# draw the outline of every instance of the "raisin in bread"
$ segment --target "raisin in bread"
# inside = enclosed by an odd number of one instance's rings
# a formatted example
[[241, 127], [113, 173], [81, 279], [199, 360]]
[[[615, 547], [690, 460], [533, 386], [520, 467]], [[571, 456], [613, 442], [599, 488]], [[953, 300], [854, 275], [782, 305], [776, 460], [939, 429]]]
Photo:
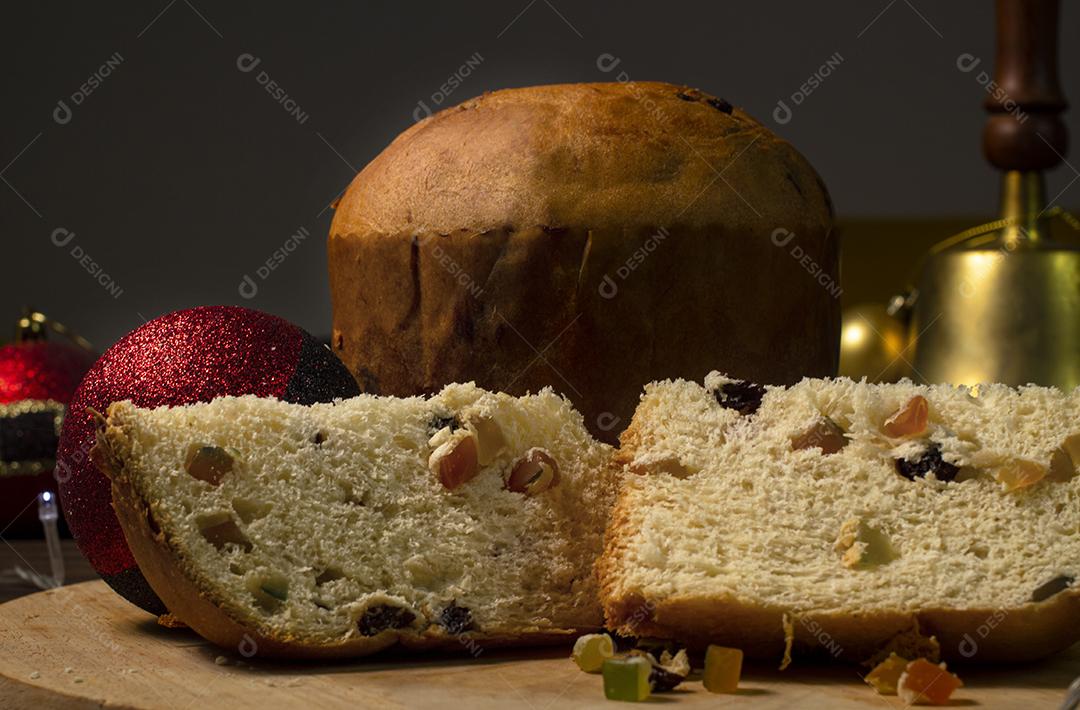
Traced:
[[1048, 388], [917, 386], [907, 381], [879, 386], [845, 379], [806, 379], [792, 387], [760, 387], [712, 372], [701, 385], [681, 380], [649, 384], [623, 440], [620, 455], [632, 472], [616, 506], [598, 569], [608, 625], [626, 635], [674, 638], [696, 645], [715, 643], [737, 646], [760, 658], [813, 649], [863, 662], [892, 641], [934, 636], [945, 658], [994, 661], [1034, 658], [1060, 650], [1080, 639], [1080, 589], [1072, 587], [1080, 569], [1080, 420], [1080, 390], [1067, 394]]
[[173, 408], [141, 409], [124, 401], [110, 406], [93, 456], [112, 481], [114, 507], [142, 572], [173, 614], [218, 645], [266, 655], [321, 657], [361, 655], [397, 644], [412, 648], [538, 643], [568, 638], [603, 624], [593, 567], [618, 481], [611, 448], [592, 440], [570, 403], [548, 390], [519, 399], [466, 385], [450, 385], [431, 399], [362, 396], [330, 404], [304, 406], [248, 396]]

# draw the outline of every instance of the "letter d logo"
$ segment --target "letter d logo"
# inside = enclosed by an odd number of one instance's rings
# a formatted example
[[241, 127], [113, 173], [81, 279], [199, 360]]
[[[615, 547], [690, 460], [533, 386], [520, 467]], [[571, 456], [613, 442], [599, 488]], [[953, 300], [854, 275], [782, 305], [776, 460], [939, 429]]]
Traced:
[[963, 638], [958, 646], [959, 653], [966, 658], [972, 658], [977, 652], [978, 646], [974, 639], [969, 634], [965, 633]]
[[260, 59], [249, 53], [244, 53], [239, 55], [236, 63], [238, 70], [244, 73], [248, 73], [252, 71], [261, 63]]
[[776, 107], [773, 112], [773, 118], [776, 123], [783, 125], [789, 123], [793, 115], [791, 110], [784, 100], [779, 100]]
[[64, 247], [74, 239], [75, 233], [63, 227], [54, 228], [50, 238], [54, 245], [58, 247]]
[[420, 100], [417, 105], [412, 114], [414, 122], [418, 122], [432, 115], [432, 112], [426, 103], [422, 100]]
[[71, 110], [65, 101], [61, 99], [58, 102], [56, 107], [53, 112], [53, 119], [57, 124], [62, 125], [69, 123], [72, 118], [73, 114]]
[[606, 299], [614, 298], [618, 291], [617, 285], [609, 275], [605, 274], [599, 287], [598, 290], [600, 296]]
[[254, 280], [249, 275], [245, 274], [242, 281], [238, 287], [238, 294], [242, 297], [249, 300], [255, 297], [258, 291], [258, 287]]

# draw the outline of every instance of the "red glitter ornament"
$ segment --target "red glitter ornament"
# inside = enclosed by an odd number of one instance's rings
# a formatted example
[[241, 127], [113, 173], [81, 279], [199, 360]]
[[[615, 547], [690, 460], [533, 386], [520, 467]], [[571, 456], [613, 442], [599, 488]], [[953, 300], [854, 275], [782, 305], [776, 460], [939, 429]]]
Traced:
[[74, 339], [79, 345], [68, 342], [46, 340], [46, 330], [50, 328], [66, 334], [67, 330], [39, 313], [28, 311], [18, 324], [14, 343], [0, 347], [0, 534], [8, 537], [41, 536], [42, 530], [34, 503], [39, 493], [55, 488], [52, 475], [56, 459], [58, 435], [65, 408], [83, 375], [96, 357], [82, 339]]
[[89, 451], [96, 438], [94, 419], [88, 408], [104, 413], [110, 403], [127, 399], [142, 407], [189, 404], [222, 396], [251, 394], [307, 404], [360, 394], [354, 379], [332, 352], [300, 328], [278, 317], [240, 307], [209, 306], [179, 311], [154, 319], [123, 337], [96, 362], [73, 396], [61, 437], [57, 469], [62, 509], [78, 545], [91, 564], [116, 591], [145, 610], [158, 614], [166, 611], [139, 571], [112, 508], [110, 482], [89, 460]]

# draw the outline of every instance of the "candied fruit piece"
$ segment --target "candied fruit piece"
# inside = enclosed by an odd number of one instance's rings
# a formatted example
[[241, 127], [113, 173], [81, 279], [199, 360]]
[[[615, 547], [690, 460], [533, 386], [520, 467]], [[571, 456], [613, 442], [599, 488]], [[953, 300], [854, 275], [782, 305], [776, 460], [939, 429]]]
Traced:
[[927, 429], [929, 408], [927, 400], [922, 395], [915, 395], [902, 407], [884, 422], [882, 429], [888, 436], [896, 438], [918, 435], [923, 433]]
[[925, 477], [929, 472], [933, 472], [938, 479], [944, 482], [952, 482], [960, 471], [959, 467], [943, 460], [940, 446], [934, 443], [914, 459], [895, 459], [895, 468], [899, 474], [912, 481], [916, 479]]
[[1010, 492], [1035, 484], [1047, 476], [1047, 468], [1036, 462], [1024, 459], [1014, 459], [996, 470], [994, 476], [995, 480], [1003, 484], [1003, 491]]
[[681, 649], [673, 655], [669, 651], [665, 650], [661, 653], [659, 663], [662, 667], [670, 672], [681, 676], [685, 679], [691, 673], [691, 666], [688, 654], [685, 649]]
[[532, 448], [522, 457], [516, 461], [506, 482], [506, 488], [514, 492], [523, 493], [527, 496], [534, 496], [559, 484], [560, 474], [558, 465], [554, 458], [545, 450], [538, 448]]
[[737, 690], [741, 672], [743, 653], [740, 649], [709, 645], [706, 653], [703, 680], [704, 686], [710, 693], [732, 693]]
[[480, 466], [487, 466], [507, 447], [507, 441], [500, 425], [492, 416], [478, 416], [471, 418], [468, 422], [475, 431], [477, 440], [478, 460]]
[[763, 386], [742, 380], [734, 380], [723, 383], [714, 391], [714, 397], [721, 406], [738, 411], [742, 415], [750, 415], [755, 413], [760, 406], [766, 391]]
[[288, 597], [288, 584], [286, 580], [280, 579], [271, 579], [260, 585], [261, 591], [279, 601], [287, 601]]
[[957, 676], [947, 671], [944, 663], [936, 665], [925, 659], [920, 658], [909, 663], [899, 679], [897, 691], [901, 700], [909, 705], [918, 704], [944, 705], [948, 702], [953, 692], [963, 684]]
[[453, 437], [438, 446], [429, 458], [429, 469], [435, 474], [447, 490], [454, 490], [475, 477], [479, 471], [476, 438], [469, 433], [459, 437]]
[[863, 569], [885, 564], [899, 557], [889, 538], [883, 531], [868, 524], [863, 519], [851, 518], [843, 523], [834, 546], [835, 551], [842, 553], [841, 561], [847, 567], [853, 569]]
[[890, 653], [888, 657], [877, 665], [864, 677], [864, 681], [874, 688], [877, 693], [884, 695], [896, 695], [900, 678], [909, 663], [907, 659], [901, 657], [894, 653]]
[[587, 634], [577, 638], [572, 651], [572, 659], [578, 666], [582, 670], [589, 673], [598, 673], [603, 669], [604, 661], [614, 656], [614, 645], [610, 636], [606, 634]]
[[791, 450], [801, 450], [819, 447], [824, 455], [830, 455], [838, 452], [848, 444], [848, 440], [843, 429], [829, 417], [823, 417], [804, 431], [791, 439]]
[[1058, 482], [1066, 482], [1075, 477], [1077, 473], [1076, 466], [1072, 458], [1068, 452], [1064, 447], [1059, 447], [1051, 454], [1051, 463], [1047, 476], [1047, 480]]
[[610, 700], [632, 701], [637, 702], [646, 700], [649, 696], [651, 691], [649, 680], [653, 667], [648, 659], [640, 656], [633, 656], [625, 658], [611, 658], [604, 660], [602, 669], [605, 697]]
[[233, 470], [234, 457], [223, 448], [209, 445], [194, 445], [188, 452], [185, 463], [185, 468], [192, 477], [215, 486], [220, 485], [225, 475]]
[[228, 513], [216, 513], [201, 516], [195, 521], [204, 538], [219, 550], [225, 549], [226, 545], [232, 544], [237, 546], [245, 552], [251, 552], [254, 546]]
[[1068, 437], [1067, 437], [1060, 448], [1068, 455], [1074, 464], [1080, 464], [1080, 434], [1074, 434]]
[[252, 595], [256, 605], [264, 611], [270, 614], [277, 613], [281, 608], [283, 603], [289, 599], [289, 580], [280, 574], [272, 574], [268, 576], [257, 578], [248, 578], [245, 583], [248, 590]]

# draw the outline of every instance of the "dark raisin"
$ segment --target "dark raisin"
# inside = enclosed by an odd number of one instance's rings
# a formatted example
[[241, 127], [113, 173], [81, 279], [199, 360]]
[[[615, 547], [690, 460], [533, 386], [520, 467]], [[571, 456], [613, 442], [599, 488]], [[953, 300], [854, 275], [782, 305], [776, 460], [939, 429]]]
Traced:
[[763, 386], [742, 380], [736, 380], [722, 384], [719, 389], [714, 391], [714, 395], [718, 403], [725, 408], [733, 409], [744, 415], [754, 414], [760, 406], [762, 399], [766, 392]]
[[729, 102], [722, 98], [716, 97], [711, 97], [705, 100], [712, 107], [726, 114], [731, 114], [733, 110], [733, 106]]
[[680, 92], [676, 94], [678, 98], [685, 101], [696, 101], [697, 99], [696, 97], [684, 92]]
[[1032, 594], [1032, 602], [1041, 602], [1071, 587], [1075, 580], [1072, 576], [1060, 575], [1038, 587]]
[[383, 604], [371, 607], [365, 610], [358, 622], [358, 629], [363, 636], [373, 636], [385, 630], [402, 628], [411, 624], [415, 620], [415, 615], [407, 609]]
[[680, 684], [686, 677], [672, 672], [658, 665], [654, 664], [649, 677], [649, 683], [653, 692], [660, 692], [671, 691]]
[[428, 427], [429, 432], [433, 434], [447, 427], [454, 431], [460, 428], [461, 424], [456, 415], [442, 415], [436, 414], [429, 420]]
[[930, 471], [934, 472], [939, 481], [952, 482], [959, 471], [958, 467], [943, 460], [940, 446], [935, 443], [930, 446], [915, 459], [895, 459], [895, 468], [899, 474], [910, 480], [925, 477]]
[[320, 445], [327, 440], [327, 434], [322, 431], [318, 431], [314, 436], [312, 440], [315, 445]]
[[439, 619], [439, 623], [445, 628], [447, 632], [453, 635], [457, 635], [469, 630], [473, 627], [473, 621], [470, 610], [466, 607], [457, 605], [456, 600], [453, 600], [440, 614]]
[[627, 655], [643, 657], [649, 661], [652, 668], [648, 679], [653, 692], [663, 692], [672, 690], [685, 680], [685, 676], [675, 673], [660, 665], [653, 653], [640, 648], [630, 649]]

